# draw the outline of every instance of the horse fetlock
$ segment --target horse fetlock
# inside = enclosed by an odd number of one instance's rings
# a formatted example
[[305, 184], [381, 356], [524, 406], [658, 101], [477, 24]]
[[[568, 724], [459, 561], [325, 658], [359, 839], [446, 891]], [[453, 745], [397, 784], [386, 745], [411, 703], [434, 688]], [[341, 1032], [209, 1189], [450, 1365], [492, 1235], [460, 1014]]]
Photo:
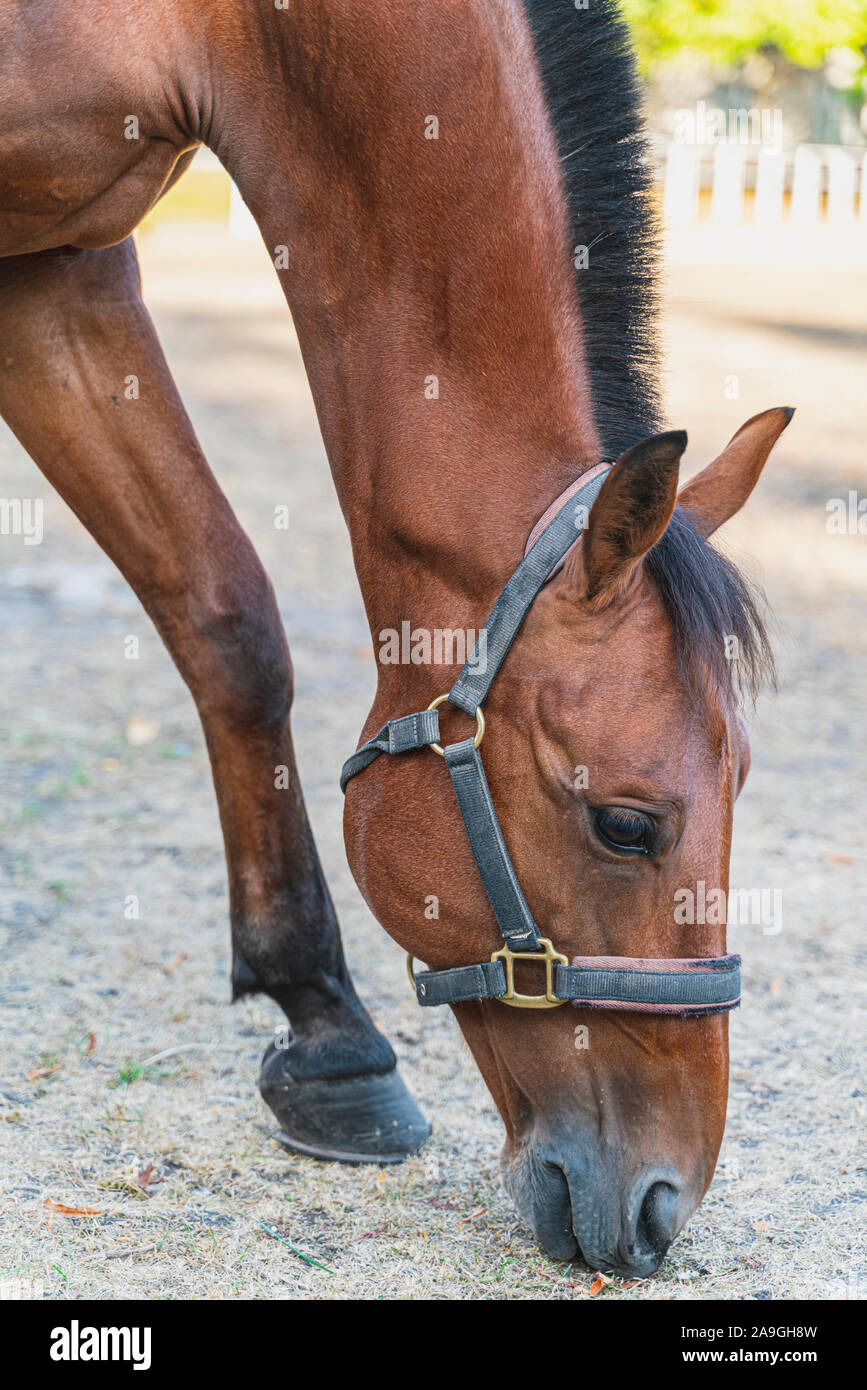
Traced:
[[232, 983], [234, 1000], [249, 994], [265, 993], [280, 1005], [287, 1017], [287, 1025], [277, 1033], [273, 1047], [283, 1058], [284, 1069], [296, 1079], [331, 1079], [382, 1073], [392, 1070], [396, 1064], [395, 1055], [386, 1037], [376, 1028], [354, 990], [345, 968], [333, 970], [316, 970], [308, 979], [266, 983], [236, 945], [233, 951]]
[[386, 1037], [375, 1028], [364, 1010], [355, 1017], [342, 1019], [339, 1024], [331, 1020], [322, 1021], [318, 1026], [301, 1031], [289, 1024], [276, 1033], [271, 1047], [279, 1057], [282, 1072], [293, 1080], [334, 1080], [390, 1072], [396, 1065], [395, 1055]]

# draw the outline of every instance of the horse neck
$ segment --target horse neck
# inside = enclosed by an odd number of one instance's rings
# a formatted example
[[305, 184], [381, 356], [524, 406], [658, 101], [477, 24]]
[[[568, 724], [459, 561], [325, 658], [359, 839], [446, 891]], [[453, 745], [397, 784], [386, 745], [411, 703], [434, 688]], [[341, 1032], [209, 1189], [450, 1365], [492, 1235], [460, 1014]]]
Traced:
[[519, 0], [419, 6], [409, 0], [355, 0], [351, 6], [299, 5], [290, 13], [249, 3], [223, 69], [208, 140], [234, 177], [275, 260], [292, 311], [334, 479], [348, 525], [371, 629], [397, 626], [410, 601], [448, 626], [475, 623], [520, 557], [530, 528], [554, 496], [599, 457], [570, 256], [568, 222], [556, 151]]

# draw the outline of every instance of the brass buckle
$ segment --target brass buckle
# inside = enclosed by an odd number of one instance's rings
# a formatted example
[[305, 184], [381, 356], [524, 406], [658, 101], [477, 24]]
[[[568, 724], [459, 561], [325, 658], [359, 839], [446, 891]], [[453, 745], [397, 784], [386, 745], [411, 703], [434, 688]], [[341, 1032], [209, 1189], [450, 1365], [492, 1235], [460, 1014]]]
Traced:
[[[554, 995], [554, 963], [568, 965], [567, 957], [555, 951], [550, 939], [539, 938], [543, 952], [512, 952], [507, 945], [492, 954], [491, 961], [503, 960], [505, 966], [507, 993], [498, 997], [498, 1002], [520, 1008], [549, 1009], [568, 1002]], [[525, 995], [517, 993], [514, 986], [514, 964], [515, 960], [544, 961], [546, 974], [546, 989], [543, 995]]]
[[[475, 714], [476, 724], [476, 731], [473, 741], [475, 749], [480, 746], [485, 732], [485, 719], [481, 707], [477, 707]], [[427, 710], [434, 710], [448, 700], [450, 691], [435, 698], [428, 706]], [[434, 752], [441, 757], [444, 757], [444, 750], [439, 743], [434, 742], [429, 745]]]

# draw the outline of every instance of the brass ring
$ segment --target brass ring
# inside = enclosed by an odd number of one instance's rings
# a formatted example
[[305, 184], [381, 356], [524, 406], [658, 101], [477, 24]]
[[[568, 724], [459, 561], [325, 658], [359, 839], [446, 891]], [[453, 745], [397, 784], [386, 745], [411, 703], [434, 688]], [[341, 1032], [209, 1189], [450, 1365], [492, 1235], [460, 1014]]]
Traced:
[[[479, 747], [484, 736], [486, 727], [484, 715], [480, 706], [475, 710], [476, 728], [473, 743], [475, 748]], [[450, 691], [435, 698], [428, 706], [427, 710], [434, 710], [448, 700]], [[444, 750], [440, 744], [434, 742], [429, 745], [433, 751], [444, 758]]]
[[415, 958], [411, 953], [407, 953], [407, 962], [406, 960], [407, 971], [411, 986], [417, 999], [421, 996], [425, 996], [427, 992], [427, 985], [422, 981], [417, 981], [414, 972], [413, 967]]

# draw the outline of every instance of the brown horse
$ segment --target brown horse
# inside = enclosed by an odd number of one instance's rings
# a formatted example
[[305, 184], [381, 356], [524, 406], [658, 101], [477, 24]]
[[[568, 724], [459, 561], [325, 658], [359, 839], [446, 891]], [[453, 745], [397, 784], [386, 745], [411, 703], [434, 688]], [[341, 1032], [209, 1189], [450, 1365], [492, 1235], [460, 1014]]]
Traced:
[[[408, 619], [429, 629], [478, 630], [546, 508], [599, 459], [618, 459], [593, 509], [589, 530], [531, 609], [488, 703], [487, 777], [518, 876], [535, 917], [566, 956], [719, 957], [725, 927], [677, 925], [673, 895], [698, 880], [726, 888], [733, 805], [750, 763], [727, 655], [736, 642], [738, 673], [753, 685], [768, 662], [767, 642], [746, 583], [705, 538], [744, 504], [790, 411], [756, 415], [674, 501], [682, 435], [642, 444], [658, 430], [650, 189], [629, 51], [612, 3], [579, 9], [561, 0], [255, 0], [203, 5], [199, 0], [11, 0], [0, 12], [0, 410], [23, 445], [137, 591], [194, 695], [207, 738], [227, 850], [236, 995], [264, 990], [291, 1020], [289, 1046], [266, 1054], [262, 1089], [295, 1146], [322, 1155], [393, 1159], [415, 1150], [428, 1133], [351, 984], [295, 772], [289, 725], [291, 666], [270, 583], [203, 458], [141, 299], [132, 230], [206, 144], [235, 179], [274, 257], [300, 341], [374, 639]], [[458, 1004], [455, 1013], [506, 1125], [505, 1172], [518, 1203], [550, 1255], [643, 1274], [652, 1270], [709, 1185], [724, 1128], [727, 1085], [727, 1015], [690, 1018], [571, 1008], [524, 1012], [491, 1001]], [[373, 765], [346, 793], [346, 834], [351, 866], [367, 902], [393, 938], [435, 968], [485, 961], [500, 941], [441, 761], [424, 750]], [[365, 739], [390, 716], [425, 708], [458, 671], [382, 663]], [[466, 715], [444, 716], [443, 739], [466, 738]], [[290, 768], [290, 789], [274, 784], [280, 766]]]

